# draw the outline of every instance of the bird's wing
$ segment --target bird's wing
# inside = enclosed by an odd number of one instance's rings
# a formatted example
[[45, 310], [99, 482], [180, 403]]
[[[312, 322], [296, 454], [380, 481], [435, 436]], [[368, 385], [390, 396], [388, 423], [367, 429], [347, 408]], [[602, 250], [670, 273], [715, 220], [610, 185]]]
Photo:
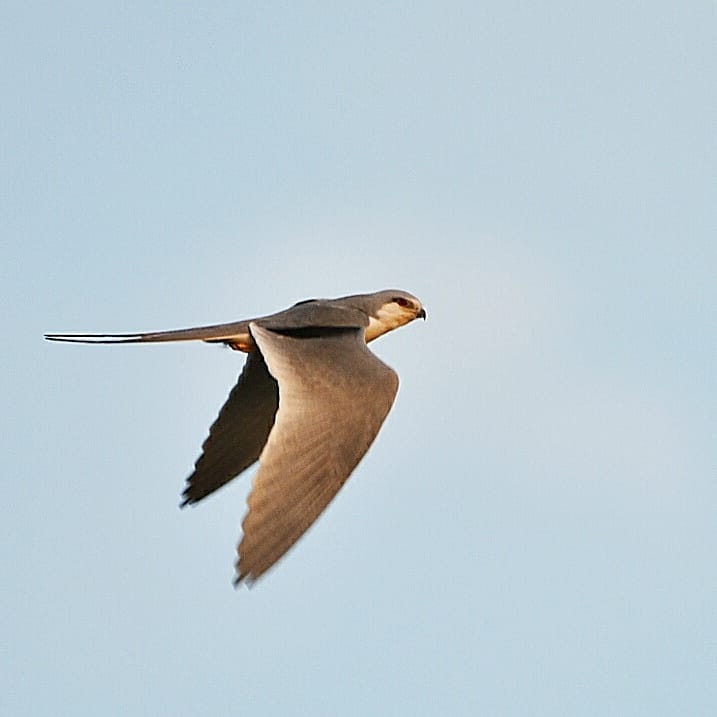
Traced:
[[227, 340], [248, 335], [249, 320], [236, 322], [174, 330], [140, 333], [104, 334], [45, 334], [45, 339], [52, 341], [66, 342], [108, 344], [123, 343], [139, 343], [195, 340], [216, 341]]
[[195, 503], [220, 487], [249, 467], [258, 459], [273, 425], [279, 399], [277, 381], [269, 374], [263, 357], [259, 350], [255, 349], [248, 353], [247, 360], [239, 379], [210, 429], [209, 435], [202, 445], [202, 453], [196, 462], [194, 472], [189, 476], [183, 495], [182, 506]]
[[265, 328], [290, 334], [294, 332], [309, 332], [314, 329], [365, 327], [369, 325], [369, 319], [366, 313], [339, 300], [326, 300], [321, 299], [302, 302], [283, 311], [254, 321]]
[[393, 403], [398, 386], [398, 378], [394, 371], [380, 361], [365, 345], [362, 327], [325, 328], [309, 327], [304, 330], [272, 330], [253, 322], [250, 330], [279, 386], [279, 405], [274, 425], [260, 458], [260, 465], [248, 502], [249, 510], [243, 522], [243, 538], [238, 548], [237, 581], [254, 581], [273, 565], [309, 527], [333, 498], [370, 446]]

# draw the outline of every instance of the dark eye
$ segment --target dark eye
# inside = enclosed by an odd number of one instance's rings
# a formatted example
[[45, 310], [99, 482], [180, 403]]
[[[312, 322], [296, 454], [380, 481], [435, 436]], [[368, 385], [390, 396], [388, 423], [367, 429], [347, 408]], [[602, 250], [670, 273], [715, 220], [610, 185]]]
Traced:
[[410, 301], [402, 297], [396, 297], [392, 299], [392, 301], [402, 307], [409, 307], [413, 304]]

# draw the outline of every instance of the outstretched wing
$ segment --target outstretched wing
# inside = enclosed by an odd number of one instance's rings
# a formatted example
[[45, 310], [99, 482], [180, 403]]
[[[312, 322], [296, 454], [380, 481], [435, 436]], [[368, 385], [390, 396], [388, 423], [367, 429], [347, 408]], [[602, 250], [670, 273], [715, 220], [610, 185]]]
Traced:
[[[202, 447], [202, 454], [195, 464], [195, 470], [187, 480], [182, 506], [197, 502], [242, 472], [258, 459], [272, 428], [279, 401], [278, 384], [269, 372], [264, 359], [249, 332], [249, 322], [241, 324], [246, 333], [245, 343], [253, 346], [239, 380], [210, 429], [210, 434]], [[262, 325], [289, 334], [311, 335], [338, 327], [356, 329], [366, 324], [367, 318], [355, 310], [327, 305], [323, 302], [310, 301], [259, 320]]]
[[279, 386], [279, 405], [274, 425], [260, 458], [260, 465], [248, 502], [249, 510], [243, 522], [243, 538], [238, 548], [237, 581], [254, 581], [273, 565], [302, 535], [331, 501], [369, 448], [393, 403], [398, 386], [398, 378], [394, 371], [380, 361], [365, 345], [362, 326], [273, 330], [252, 322], [250, 330]]
[[209, 435], [202, 445], [202, 455], [196, 460], [194, 472], [188, 477], [181, 506], [197, 502], [241, 473], [258, 459], [273, 425], [279, 398], [277, 381], [269, 374], [263, 357], [259, 350], [255, 349], [249, 353], [243, 370], [238, 381], [211, 427]]

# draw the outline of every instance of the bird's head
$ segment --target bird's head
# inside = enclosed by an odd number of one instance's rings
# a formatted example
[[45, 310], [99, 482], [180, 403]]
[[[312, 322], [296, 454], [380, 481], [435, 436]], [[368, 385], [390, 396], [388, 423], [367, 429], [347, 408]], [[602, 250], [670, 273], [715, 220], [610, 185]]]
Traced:
[[369, 325], [366, 329], [365, 336], [367, 343], [387, 332], [404, 325], [418, 318], [426, 319], [426, 312], [420, 300], [408, 292], [400, 290], [386, 290], [375, 293], [351, 297], [353, 305], [365, 312], [369, 320]]

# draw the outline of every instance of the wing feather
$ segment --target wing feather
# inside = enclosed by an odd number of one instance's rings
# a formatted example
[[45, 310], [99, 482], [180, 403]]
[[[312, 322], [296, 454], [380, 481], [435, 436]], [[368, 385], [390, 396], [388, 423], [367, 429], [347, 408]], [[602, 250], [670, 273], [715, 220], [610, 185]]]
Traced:
[[241, 473], [258, 459], [272, 428], [278, 405], [278, 386], [276, 381], [269, 373], [262, 354], [256, 349], [249, 353], [243, 370], [239, 379], [210, 429], [209, 435], [202, 445], [202, 453], [196, 462], [193, 473], [189, 476], [183, 495], [182, 506], [196, 503]]
[[248, 502], [249, 510], [243, 522], [243, 538], [238, 550], [237, 581], [253, 581], [271, 567], [302, 535], [331, 501], [371, 445], [393, 403], [398, 386], [398, 376], [369, 350], [364, 341], [362, 327], [325, 333], [307, 339], [279, 333], [252, 322], [250, 330], [279, 386], [279, 405], [274, 425], [260, 458], [260, 465]]

